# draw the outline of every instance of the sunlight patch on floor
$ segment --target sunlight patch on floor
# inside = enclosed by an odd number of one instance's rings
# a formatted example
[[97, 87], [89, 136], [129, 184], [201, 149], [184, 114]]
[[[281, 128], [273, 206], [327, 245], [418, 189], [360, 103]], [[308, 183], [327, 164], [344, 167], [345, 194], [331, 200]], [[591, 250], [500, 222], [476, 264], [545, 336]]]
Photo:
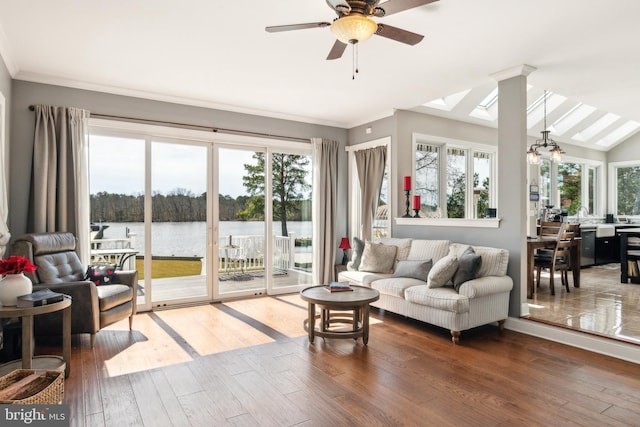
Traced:
[[163, 321], [176, 332], [196, 351], [201, 355], [207, 355], [273, 342], [273, 339], [242, 321], [218, 309], [213, 305], [209, 305], [205, 311], [200, 307], [189, 307], [155, 312]]
[[[134, 336], [142, 338], [136, 338], [136, 342], [128, 346], [106, 361], [104, 367], [109, 377], [113, 377], [126, 374], [187, 362], [192, 360], [188, 353], [183, 349], [149, 316], [145, 314], [139, 314], [134, 317]], [[130, 333], [127, 318], [104, 329], [99, 333], [103, 334], [107, 331], [120, 331]], [[103, 339], [100, 335], [97, 339]]]
[[[276, 298], [262, 298], [233, 301], [223, 303], [227, 306], [245, 315], [249, 316], [259, 322], [291, 338], [307, 335], [303, 328], [303, 322], [307, 315], [306, 306], [305, 308], [293, 306], [289, 303], [279, 300], [284, 297]], [[297, 305], [294, 298], [290, 301]], [[298, 295], [291, 296], [299, 299]]]

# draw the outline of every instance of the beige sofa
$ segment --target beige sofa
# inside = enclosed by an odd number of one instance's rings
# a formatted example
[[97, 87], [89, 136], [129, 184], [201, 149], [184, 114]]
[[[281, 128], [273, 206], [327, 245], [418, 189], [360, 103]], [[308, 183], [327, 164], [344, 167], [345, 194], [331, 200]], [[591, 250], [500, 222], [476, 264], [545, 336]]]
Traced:
[[[461, 331], [497, 321], [501, 331], [504, 321], [508, 316], [509, 297], [513, 284], [512, 278], [506, 275], [509, 253], [504, 249], [453, 243], [447, 240], [428, 240], [388, 238], [379, 240], [372, 244], [368, 242], [360, 260], [356, 249], [346, 271], [340, 272], [338, 280], [352, 284], [372, 287], [380, 292], [380, 298], [372, 306], [445, 328], [450, 329], [453, 343], [458, 343]], [[386, 270], [371, 266], [386, 264], [391, 250], [390, 246], [396, 246], [395, 258], [390, 269]], [[366, 256], [376, 248], [382, 255], [376, 260]], [[425, 267], [430, 270], [425, 279]], [[454, 277], [456, 287], [452, 286]]]

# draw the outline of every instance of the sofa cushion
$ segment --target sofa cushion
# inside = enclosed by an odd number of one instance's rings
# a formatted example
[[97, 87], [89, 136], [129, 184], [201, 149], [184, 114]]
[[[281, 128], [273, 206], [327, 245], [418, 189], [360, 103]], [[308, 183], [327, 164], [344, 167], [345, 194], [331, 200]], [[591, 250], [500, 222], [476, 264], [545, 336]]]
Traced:
[[458, 267], [453, 278], [453, 285], [455, 290], [458, 291], [460, 287], [463, 283], [476, 278], [478, 272], [481, 266], [482, 260], [481, 256], [476, 254], [470, 245], [458, 258]]
[[458, 267], [457, 257], [453, 255], [447, 255], [436, 262], [431, 269], [428, 275], [427, 283], [428, 287], [433, 288], [443, 287], [451, 281]]
[[97, 291], [99, 302], [99, 308], [101, 312], [105, 311], [125, 303], [133, 299], [133, 292], [131, 287], [121, 284], [112, 284], [108, 285], [97, 286]]
[[339, 273], [338, 277], [338, 281], [344, 282], [348, 282], [352, 284], [359, 285], [369, 286], [373, 281], [392, 277], [392, 274], [386, 274], [376, 273], [361, 271], [353, 271], [347, 270]]
[[347, 270], [357, 271], [361, 262], [361, 259], [364, 248], [364, 241], [354, 236], [353, 241], [352, 256], [351, 261], [347, 263]]
[[426, 285], [411, 286], [405, 290], [405, 299], [409, 302], [426, 306], [441, 310], [457, 313], [462, 313], [469, 312], [469, 298], [456, 292], [453, 288], [448, 287], [436, 288], [430, 288]]
[[412, 242], [412, 239], [408, 238], [379, 238], [381, 239], [376, 239], [376, 243], [381, 243], [385, 245], [392, 245], [397, 247], [396, 257], [396, 261], [400, 261], [407, 260], [410, 250]]
[[366, 271], [380, 273], [392, 273], [394, 265], [397, 250], [397, 246], [387, 245], [366, 241], [360, 265], [358, 269], [360, 271]]
[[381, 279], [371, 282], [371, 288], [378, 290], [382, 294], [403, 298], [405, 298], [405, 290], [411, 287], [426, 284], [423, 280], [412, 278], [387, 278], [385, 279]]
[[[494, 276], [504, 276], [507, 272], [509, 257], [509, 251], [505, 249], [494, 248], [490, 247], [472, 245], [474, 252], [482, 257], [482, 263], [477, 275], [477, 277]], [[458, 256], [463, 253], [469, 245], [458, 243], [452, 243], [450, 249], [450, 253]]]
[[434, 264], [441, 258], [447, 255], [449, 252], [450, 240], [412, 240], [411, 247], [407, 260], [424, 260], [431, 259]]
[[426, 282], [429, 272], [433, 265], [432, 261], [430, 259], [425, 261], [412, 261], [406, 260], [402, 261], [398, 261], [397, 265], [393, 274], [393, 277], [401, 277], [412, 278], [420, 280]]

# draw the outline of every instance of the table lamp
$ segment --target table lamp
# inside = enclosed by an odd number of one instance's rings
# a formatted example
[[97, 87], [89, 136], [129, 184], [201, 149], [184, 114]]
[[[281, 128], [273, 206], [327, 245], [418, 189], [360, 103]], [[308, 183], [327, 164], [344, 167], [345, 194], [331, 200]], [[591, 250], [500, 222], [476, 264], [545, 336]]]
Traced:
[[340, 243], [339, 248], [343, 250], [343, 257], [342, 264], [345, 265], [348, 263], [348, 259], [347, 252], [348, 249], [351, 249], [349, 239], [346, 237], [342, 237]]

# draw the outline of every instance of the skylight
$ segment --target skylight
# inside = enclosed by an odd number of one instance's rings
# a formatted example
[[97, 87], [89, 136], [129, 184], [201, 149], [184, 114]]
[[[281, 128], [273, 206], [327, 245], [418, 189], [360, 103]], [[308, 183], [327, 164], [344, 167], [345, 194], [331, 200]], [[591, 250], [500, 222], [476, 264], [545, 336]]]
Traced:
[[606, 128], [618, 120], [621, 117], [612, 113], [607, 113], [591, 125], [574, 135], [572, 139], [583, 142], [585, 142], [591, 139]]
[[497, 120], [498, 106], [498, 86], [493, 91], [488, 94], [476, 107], [469, 115], [473, 117], [485, 120], [492, 121]]
[[562, 135], [575, 126], [594, 112], [597, 108], [581, 103], [579, 103], [553, 123], [549, 128], [552, 134], [558, 135]]
[[469, 90], [462, 91], [455, 94], [433, 100], [422, 105], [428, 107], [438, 109], [446, 111], [451, 111], [472, 89], [467, 89]]
[[[533, 102], [527, 109], [527, 119], [528, 129], [532, 128], [542, 121], [544, 117], [544, 92], [540, 97]], [[567, 98], [552, 92], [547, 92], [546, 107], [547, 116], [565, 101]]]
[[596, 144], [605, 147], [609, 147], [632, 135], [634, 133], [640, 129], [640, 123], [632, 120], [629, 120], [596, 142]]

